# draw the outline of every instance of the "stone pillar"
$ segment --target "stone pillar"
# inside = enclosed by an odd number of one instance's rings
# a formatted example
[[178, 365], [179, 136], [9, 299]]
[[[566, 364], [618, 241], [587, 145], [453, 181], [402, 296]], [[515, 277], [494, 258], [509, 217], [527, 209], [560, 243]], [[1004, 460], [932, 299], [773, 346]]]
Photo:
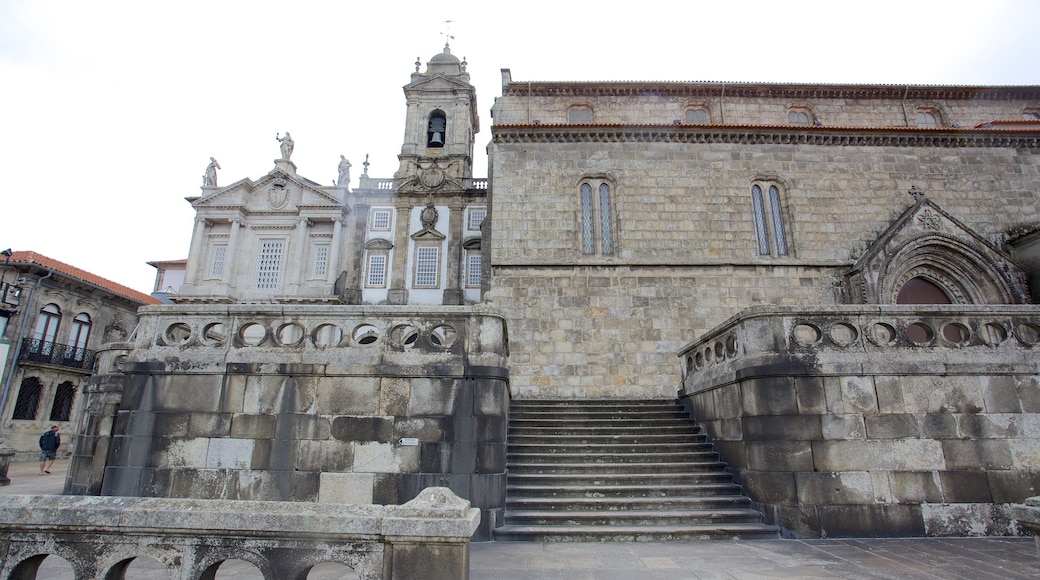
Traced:
[[234, 281], [233, 274], [234, 267], [237, 262], [237, 245], [239, 233], [241, 226], [241, 220], [236, 218], [230, 220], [231, 226], [228, 245], [225, 253], [224, 268], [222, 278], [222, 282], [227, 285], [231, 285]]
[[98, 350], [98, 371], [89, 380], [83, 391], [86, 401], [76, 436], [63, 493], [78, 495], [100, 495], [115, 425], [116, 415], [122, 400], [126, 377], [119, 367], [120, 360], [130, 352], [132, 346], [127, 343], [108, 343]]
[[199, 274], [205, 255], [204, 241], [207, 227], [209, 223], [204, 217], [196, 217], [189, 253], [188, 263], [188, 267], [185, 273], [185, 281], [184, 286], [192, 287], [197, 285], [199, 278]]
[[0, 486], [6, 486], [12, 482], [8, 476], [8, 472], [11, 458], [15, 455], [15, 451], [12, 447], [0, 447]]
[[462, 250], [462, 245], [464, 221], [464, 212], [461, 200], [455, 199], [449, 204], [449, 217], [448, 234], [446, 242], [448, 255], [445, 288], [443, 292], [442, 305], [460, 305], [463, 301], [463, 292], [461, 288], [461, 263], [463, 259]]
[[327, 282], [331, 284], [334, 283], [339, 274], [339, 259], [341, 240], [342, 218], [335, 218], [333, 221], [333, 229], [331, 246], [328, 258], [327, 277]]
[[395, 305], [403, 305], [408, 303], [408, 291], [406, 287], [406, 283], [409, 277], [407, 266], [410, 249], [409, 236], [412, 209], [408, 201], [398, 201], [396, 208], [397, 216], [392, 265], [389, 272], [390, 278], [390, 287], [388, 291], [388, 304]]
[[285, 271], [289, 280], [288, 287], [289, 294], [295, 294], [301, 284], [305, 274], [308, 243], [308, 230], [310, 223], [308, 218], [300, 217], [294, 233], [294, 240], [297, 245], [295, 259]]

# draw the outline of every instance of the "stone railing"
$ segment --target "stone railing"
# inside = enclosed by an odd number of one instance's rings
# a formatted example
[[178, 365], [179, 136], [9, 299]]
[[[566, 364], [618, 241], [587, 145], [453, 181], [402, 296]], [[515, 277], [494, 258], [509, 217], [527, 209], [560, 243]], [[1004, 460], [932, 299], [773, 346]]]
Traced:
[[431, 365], [439, 362], [455, 366], [464, 359], [468, 365], [504, 367], [507, 344], [504, 318], [479, 307], [430, 306], [421, 308], [383, 306], [376, 308], [362, 306], [288, 305], [272, 308], [268, 305], [223, 305], [177, 306], [164, 305], [140, 309], [140, 322], [131, 358], [145, 352], [153, 361], [158, 353], [180, 359], [189, 354], [195, 365], [179, 371], [205, 370], [205, 363], [269, 363], [273, 355], [283, 364], [316, 364], [347, 369], [361, 365], [384, 365], [392, 363], [402, 368], [426, 367], [426, 374], [435, 370]]
[[[816, 373], [841, 373], [874, 360], [884, 360], [887, 365], [896, 362], [914, 362], [921, 373], [935, 373], [938, 365], [991, 363], [1004, 366], [1003, 371], [1036, 370], [1035, 352], [1040, 344], [1040, 308], [1035, 306], [935, 305], [899, 306], [854, 306], [815, 308], [754, 307], [741, 312], [680, 351], [684, 389], [690, 391], [708, 384], [716, 386], [737, 368], [753, 364], [770, 365], [782, 357], [786, 373], [792, 369], [788, 364], [800, 361], [813, 366]], [[926, 351], [929, 365], [919, 364]], [[1011, 368], [1019, 362], [1025, 369]], [[980, 372], [990, 372], [989, 368], [980, 367]]]
[[1012, 515], [1016, 520], [1021, 528], [1029, 533], [1033, 536], [1037, 549], [1038, 556], [1040, 556], [1040, 496], [1027, 498], [1023, 504], [1015, 505], [1012, 510]]
[[328, 562], [348, 567], [358, 578], [468, 578], [469, 541], [480, 519], [479, 511], [444, 488], [426, 488], [415, 499], [401, 506], [322, 504], [182, 499], [72, 496], [0, 496], [0, 548], [3, 561], [0, 578], [35, 578], [42, 561], [52, 555], [69, 562], [77, 579], [121, 578], [134, 559], [143, 558], [167, 570], [164, 577], [190, 580], [212, 578], [227, 560], [243, 560], [255, 566], [266, 580], [305, 580], [313, 567]]

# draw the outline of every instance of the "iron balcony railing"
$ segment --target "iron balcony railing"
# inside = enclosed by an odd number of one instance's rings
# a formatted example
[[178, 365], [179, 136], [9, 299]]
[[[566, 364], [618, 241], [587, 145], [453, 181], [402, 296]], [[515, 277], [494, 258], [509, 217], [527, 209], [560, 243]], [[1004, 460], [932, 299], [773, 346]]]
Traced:
[[93, 368], [96, 352], [92, 350], [69, 345], [55, 343], [36, 339], [27, 338], [23, 340], [21, 350], [18, 358], [19, 362], [34, 362], [50, 364], [70, 368], [76, 368], [89, 370]]

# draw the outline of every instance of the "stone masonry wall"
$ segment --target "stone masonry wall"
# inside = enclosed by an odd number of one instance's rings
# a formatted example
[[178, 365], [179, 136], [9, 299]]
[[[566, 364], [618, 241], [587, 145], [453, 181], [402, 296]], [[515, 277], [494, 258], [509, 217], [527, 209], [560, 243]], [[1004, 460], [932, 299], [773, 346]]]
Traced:
[[[683, 350], [684, 387], [682, 397], [754, 501], [791, 536], [890, 536], [1016, 534], [1010, 506], [1034, 495], [1040, 486], [1040, 368], [1036, 356], [1040, 343], [1040, 318], [1035, 307], [840, 307], [830, 310], [757, 308], [742, 312]], [[933, 331], [929, 339], [915, 343], [905, 328], [917, 324]]]
[[[837, 146], [755, 143], [641, 141], [618, 132], [616, 142], [592, 130], [539, 128], [529, 131], [502, 129], [490, 149], [493, 174], [490, 301], [503, 311], [513, 330], [510, 361], [513, 393], [521, 397], [671, 397], [679, 378], [672, 361], [672, 353], [743, 308], [759, 305], [833, 305], [839, 275], [914, 201], [906, 192], [916, 184], [937, 204], [983, 236], [998, 236], [1017, 223], [1040, 219], [1040, 202], [1034, 187], [1040, 179], [1040, 157], [1031, 150], [1006, 147]], [[613, 185], [616, 253], [612, 256], [582, 256], [578, 180], [589, 175], [605, 176]], [[760, 256], [756, 247], [750, 188], [756, 178], [780, 183], [790, 256]]]
[[[498, 315], [457, 307], [387, 308], [288, 306], [166, 306], [143, 309], [136, 344], [122, 364], [124, 379], [101, 488], [102, 495], [363, 504], [400, 504], [428, 486], [447, 486], [482, 510], [480, 537], [488, 537], [505, 503], [505, 438], [509, 402], [505, 328]], [[73, 486], [99, 467], [82, 462], [74, 465]], [[89, 433], [83, 442], [103, 440], [105, 433]], [[111, 399], [111, 389], [99, 389], [91, 395]], [[106, 422], [97, 418], [86, 425], [103, 426]]]

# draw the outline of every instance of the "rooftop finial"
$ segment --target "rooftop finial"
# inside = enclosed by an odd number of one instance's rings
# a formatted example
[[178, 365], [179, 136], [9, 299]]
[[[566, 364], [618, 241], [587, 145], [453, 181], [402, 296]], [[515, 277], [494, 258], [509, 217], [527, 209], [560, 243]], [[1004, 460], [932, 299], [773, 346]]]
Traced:
[[451, 20], [447, 20], [443, 22], [446, 24], [445, 32], [440, 33], [445, 37], [446, 43], [445, 41], [445, 46], [446, 50], [449, 47], [450, 41], [454, 39], [454, 36], [450, 34], [450, 26], [455, 21]]
[[363, 163], [364, 171], [364, 175], [368, 177], [369, 164], [370, 166], [369, 159], [369, 154], [366, 153], [365, 160]]
[[918, 202], [925, 198], [925, 193], [923, 189], [916, 185], [912, 185], [907, 193], [913, 197], [915, 202]]

